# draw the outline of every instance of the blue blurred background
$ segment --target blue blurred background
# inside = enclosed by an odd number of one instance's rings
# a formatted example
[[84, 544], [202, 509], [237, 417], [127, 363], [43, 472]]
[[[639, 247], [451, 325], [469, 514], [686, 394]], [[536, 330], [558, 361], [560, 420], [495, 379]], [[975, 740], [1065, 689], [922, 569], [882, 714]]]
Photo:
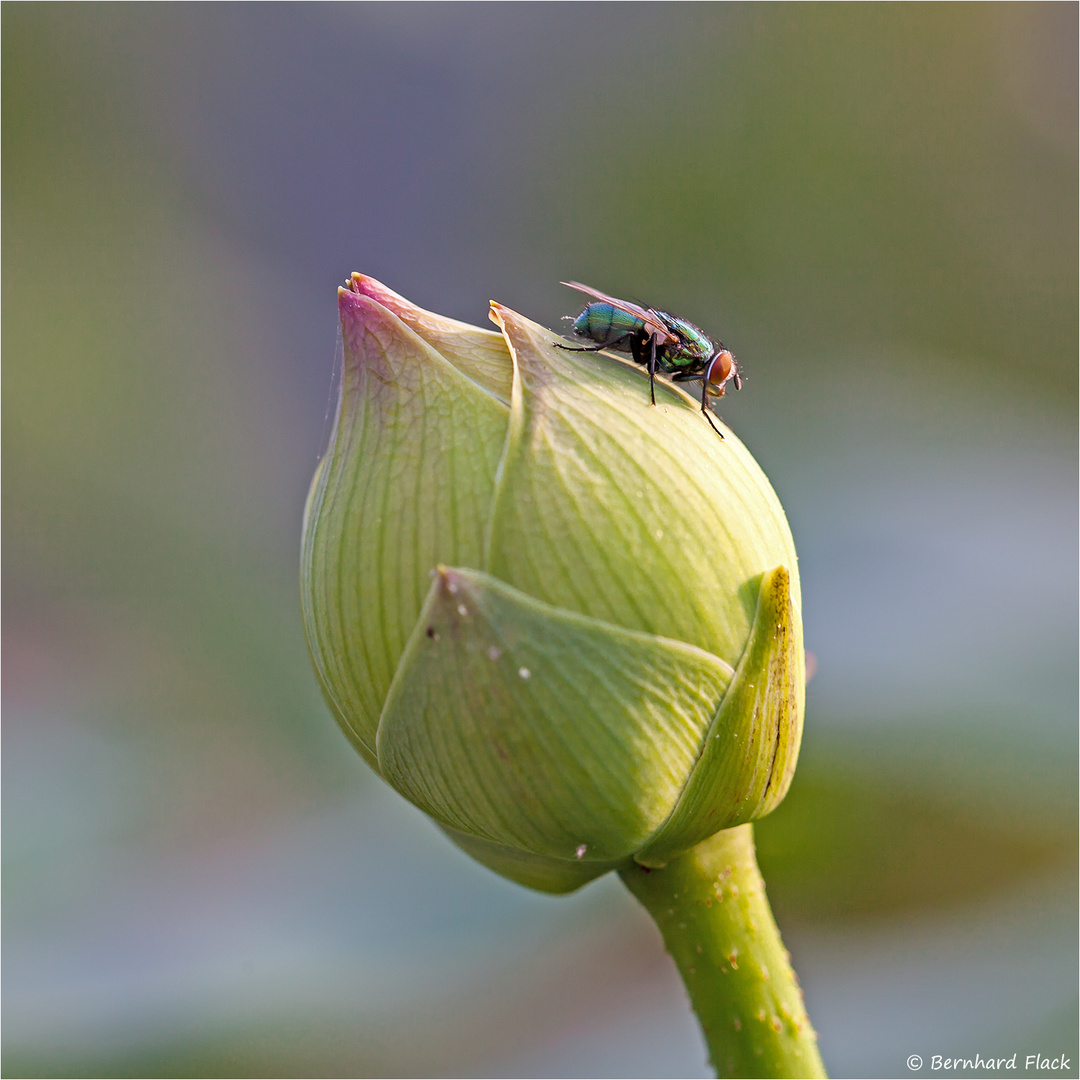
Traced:
[[365, 769], [332, 724], [310, 673], [298, 612], [298, 536], [307, 483], [326, 439], [337, 342], [335, 286], [355, 268], [433, 309], [483, 325], [493, 297], [555, 328], [581, 301], [557, 282], [572, 278], [676, 311], [725, 337], [747, 377], [722, 412], [765, 467], [787, 508], [801, 556], [807, 643], [816, 656], [802, 762], [788, 801], [757, 828], [762, 866], [833, 1076], [907, 1076], [906, 1055], [959, 1054], [1076, 1053], [1077, 475], [1077, 5], [69, 5], [5, 4], [2, 12], [4, 321], [4, 1075], [707, 1076], [703, 1044], [656, 931], [614, 879], [560, 900], [529, 893], [473, 864]]

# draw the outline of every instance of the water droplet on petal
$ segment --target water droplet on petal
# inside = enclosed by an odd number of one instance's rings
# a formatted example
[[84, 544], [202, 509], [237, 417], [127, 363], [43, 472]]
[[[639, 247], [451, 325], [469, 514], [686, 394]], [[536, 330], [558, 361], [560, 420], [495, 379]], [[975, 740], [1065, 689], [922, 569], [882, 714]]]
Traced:
[[581, 859], [585, 854], [587, 849], [587, 845], [583, 843], [578, 846], [575, 851], [575, 858]]

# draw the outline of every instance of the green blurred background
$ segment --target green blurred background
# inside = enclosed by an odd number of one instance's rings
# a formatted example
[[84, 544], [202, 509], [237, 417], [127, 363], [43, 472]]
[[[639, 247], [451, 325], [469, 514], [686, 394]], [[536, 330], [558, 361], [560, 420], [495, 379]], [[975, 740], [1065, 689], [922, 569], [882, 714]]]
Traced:
[[1076, 1054], [1077, 472], [1077, 5], [3, 5], [3, 29], [4, 991], [4, 1075], [704, 1076], [704, 1047], [655, 930], [613, 879], [561, 900], [531, 894], [470, 863], [353, 756], [318, 697], [303, 643], [296, 586], [301, 507], [330, 419], [338, 282], [356, 268], [430, 308], [483, 324], [492, 297], [556, 328], [581, 302], [557, 283], [571, 278], [673, 310], [724, 336], [747, 378], [722, 412], [767, 470], [787, 508], [801, 556], [807, 643], [816, 656], [801, 768], [785, 805], [757, 828], [763, 869], [833, 1076], [929, 1075], [931, 1055]]

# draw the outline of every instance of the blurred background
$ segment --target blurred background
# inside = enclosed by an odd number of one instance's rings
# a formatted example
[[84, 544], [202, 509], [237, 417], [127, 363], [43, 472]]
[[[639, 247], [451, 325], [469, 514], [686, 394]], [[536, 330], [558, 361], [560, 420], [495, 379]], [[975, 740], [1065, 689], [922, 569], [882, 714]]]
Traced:
[[907, 1076], [906, 1056], [972, 1056], [1032, 1053], [1077, 1055], [1077, 5], [3, 5], [3, 19], [4, 1070], [7, 1076], [708, 1076], [703, 1043], [655, 929], [615, 879], [563, 899], [534, 895], [473, 864], [363, 766], [334, 726], [310, 672], [298, 610], [298, 546], [305, 489], [329, 432], [338, 282], [359, 269], [431, 309], [482, 324], [493, 297], [554, 328], [583, 301], [557, 283], [568, 278], [676, 311], [725, 338], [747, 378], [722, 413], [766, 469], [786, 506], [801, 556], [807, 643], [816, 656], [801, 768], [785, 805], [757, 828], [762, 867], [833, 1076]]

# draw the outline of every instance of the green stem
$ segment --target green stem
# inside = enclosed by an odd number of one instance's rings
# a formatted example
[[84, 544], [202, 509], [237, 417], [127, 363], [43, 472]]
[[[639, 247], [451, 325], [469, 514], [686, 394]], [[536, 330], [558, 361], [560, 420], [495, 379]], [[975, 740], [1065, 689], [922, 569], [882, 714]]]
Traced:
[[624, 882], [655, 920], [684, 981], [708, 1045], [711, 1061], [719, 1077], [809, 1078], [826, 1076], [799, 986], [770, 909], [755, 855], [751, 824], [719, 832], [661, 868], [649, 870], [636, 864], [620, 872]]

